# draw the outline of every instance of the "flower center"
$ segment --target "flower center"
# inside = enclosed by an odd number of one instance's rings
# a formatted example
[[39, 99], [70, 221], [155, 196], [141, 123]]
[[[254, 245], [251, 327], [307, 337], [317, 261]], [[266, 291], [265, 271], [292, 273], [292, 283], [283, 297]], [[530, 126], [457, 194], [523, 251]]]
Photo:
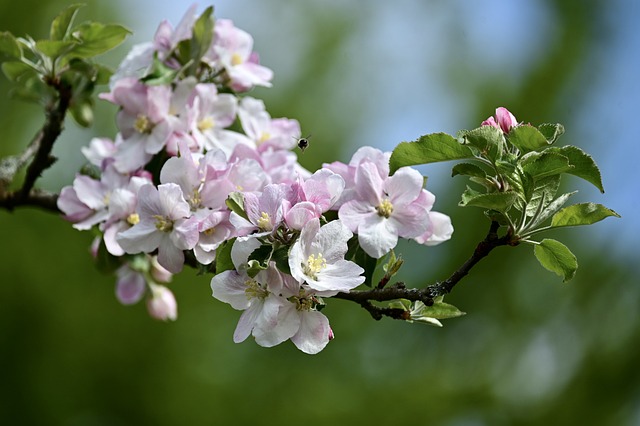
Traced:
[[270, 139], [271, 139], [271, 136], [269, 132], [261, 132], [261, 134], [259, 139], [257, 142], [258, 145], [260, 145]]
[[393, 206], [391, 202], [387, 199], [385, 199], [380, 205], [376, 207], [376, 209], [378, 213], [378, 215], [382, 216], [386, 218], [389, 218], [393, 211]]
[[140, 218], [138, 214], [137, 213], [133, 213], [129, 215], [126, 220], [130, 225], [135, 225], [139, 223], [140, 222]]
[[274, 229], [271, 223], [271, 219], [268, 213], [264, 212], [262, 212], [260, 217], [257, 222], [258, 227], [266, 231], [270, 231]]
[[328, 266], [325, 258], [324, 258], [320, 252], [318, 255], [311, 254], [308, 258], [305, 265], [303, 263], [303, 272], [312, 279], [317, 280], [317, 273]]
[[162, 232], [171, 232], [173, 228], [173, 221], [163, 216], [159, 215], [153, 215], [152, 217], [156, 219], [156, 221], [155, 225], [158, 230]]
[[242, 56], [237, 53], [234, 53], [231, 58], [231, 63], [234, 67], [235, 66], [242, 64], [244, 62]]
[[258, 282], [253, 279], [250, 279], [245, 282], [246, 287], [245, 294], [249, 300], [256, 298], [264, 299], [268, 297], [269, 293], [267, 289], [262, 287]]
[[206, 117], [198, 122], [197, 125], [198, 129], [202, 132], [203, 132], [212, 128], [215, 126], [215, 121], [210, 117]]
[[209, 228], [202, 232], [207, 236], [211, 236], [215, 231], [215, 227], [210, 227], [212, 228]]
[[134, 127], [139, 133], [148, 134], [150, 133], [154, 126], [147, 116], [140, 114], [137, 118], [135, 122]]

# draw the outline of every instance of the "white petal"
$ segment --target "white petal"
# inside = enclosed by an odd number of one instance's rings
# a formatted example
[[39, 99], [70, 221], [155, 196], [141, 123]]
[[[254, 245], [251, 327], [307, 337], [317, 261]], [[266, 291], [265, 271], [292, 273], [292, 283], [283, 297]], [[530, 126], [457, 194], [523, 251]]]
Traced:
[[315, 311], [301, 313], [301, 321], [299, 330], [291, 339], [298, 349], [309, 354], [315, 354], [321, 351], [326, 346], [329, 341], [329, 336], [330, 328], [328, 319], [322, 313]]
[[358, 230], [358, 240], [361, 246], [366, 253], [375, 258], [379, 258], [390, 251], [397, 243], [399, 237], [387, 219], [376, 215], [377, 218], [373, 217], [365, 223], [361, 224]]
[[245, 283], [248, 278], [246, 275], [239, 274], [235, 271], [225, 271], [214, 276], [211, 281], [212, 296], [221, 301], [230, 304], [235, 310], [244, 310], [248, 308], [250, 304], [250, 301], [245, 291], [247, 287]]

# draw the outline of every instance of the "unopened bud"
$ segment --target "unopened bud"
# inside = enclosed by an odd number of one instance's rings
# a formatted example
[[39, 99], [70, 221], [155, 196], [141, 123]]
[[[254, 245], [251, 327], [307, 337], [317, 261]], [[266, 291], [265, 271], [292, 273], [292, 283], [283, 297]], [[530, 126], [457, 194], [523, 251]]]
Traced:
[[147, 306], [149, 314], [156, 319], [165, 321], [168, 320], [177, 320], [177, 303], [173, 294], [167, 287], [153, 284], [150, 284], [151, 296], [147, 301]]

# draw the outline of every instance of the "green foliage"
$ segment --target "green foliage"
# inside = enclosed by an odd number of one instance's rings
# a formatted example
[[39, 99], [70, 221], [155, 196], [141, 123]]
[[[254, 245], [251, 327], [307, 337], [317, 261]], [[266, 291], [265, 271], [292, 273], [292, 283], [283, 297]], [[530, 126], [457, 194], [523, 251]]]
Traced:
[[[464, 207], [477, 207], [485, 209], [485, 216], [498, 223], [508, 237], [510, 246], [525, 242], [536, 244], [534, 251], [537, 259], [545, 268], [562, 276], [565, 282], [573, 277], [577, 268], [575, 257], [565, 246], [554, 240], [546, 239], [539, 243], [529, 239], [536, 233], [559, 227], [592, 224], [611, 216], [620, 217], [617, 213], [599, 204], [588, 203], [562, 208], [574, 192], [557, 195], [562, 175], [569, 174], [582, 178], [604, 192], [600, 172], [593, 158], [575, 146], [551, 147], [564, 132], [564, 127], [559, 124], [542, 124], [538, 128], [528, 124], [514, 126], [506, 133], [499, 128], [491, 126], [482, 126], [472, 130], [459, 132], [458, 139], [442, 133], [421, 136], [416, 142], [399, 144], [393, 151], [390, 162], [392, 171], [404, 166], [462, 159], [469, 161], [453, 166], [452, 176], [467, 176], [476, 187], [467, 186], [458, 205]], [[545, 225], [551, 219], [551, 225]]]
[[62, 97], [68, 98], [69, 110], [72, 116], [79, 125], [87, 127], [93, 123], [93, 95], [96, 85], [105, 84], [111, 74], [110, 70], [92, 61], [94, 57], [112, 49], [121, 44], [130, 32], [120, 25], [84, 22], [74, 26], [74, 20], [81, 5], [76, 4], [66, 7], [53, 21], [50, 30], [50, 38], [36, 41], [29, 37], [17, 38], [8, 32], [0, 33], [0, 59], [5, 76], [14, 84], [12, 95], [28, 101], [48, 105], [54, 104]]
[[578, 265], [575, 255], [563, 244], [556, 240], [550, 239], [545, 239], [534, 245], [534, 254], [542, 266], [548, 270], [555, 273], [563, 278], [563, 283], [572, 279], [577, 269]]
[[443, 326], [439, 320], [459, 317], [465, 315], [465, 312], [460, 311], [457, 307], [443, 302], [443, 297], [439, 297], [434, 300], [433, 305], [429, 306], [420, 301], [411, 302], [405, 299], [394, 301], [389, 304], [389, 308], [396, 308], [405, 310], [409, 317], [408, 322], [416, 322], [439, 327]]

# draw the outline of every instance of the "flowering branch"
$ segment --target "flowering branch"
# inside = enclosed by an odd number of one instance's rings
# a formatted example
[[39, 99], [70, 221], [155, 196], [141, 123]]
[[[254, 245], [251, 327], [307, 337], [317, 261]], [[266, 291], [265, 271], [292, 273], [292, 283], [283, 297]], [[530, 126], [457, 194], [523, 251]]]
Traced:
[[494, 248], [505, 245], [517, 246], [518, 242], [510, 232], [501, 237], [498, 236], [499, 222], [492, 221], [487, 235], [476, 247], [471, 257], [447, 279], [422, 289], [406, 288], [404, 282], [399, 282], [387, 287], [379, 286], [370, 290], [360, 291], [354, 291], [347, 293], [338, 293], [335, 298], [356, 302], [369, 312], [376, 321], [385, 316], [395, 319], [405, 320], [409, 319], [409, 312], [403, 309], [397, 308], [380, 307], [373, 304], [372, 301], [383, 302], [404, 299], [413, 302], [419, 301], [428, 306], [432, 306], [435, 299], [451, 292], [454, 287], [461, 279], [465, 277], [476, 264], [490, 253]]

